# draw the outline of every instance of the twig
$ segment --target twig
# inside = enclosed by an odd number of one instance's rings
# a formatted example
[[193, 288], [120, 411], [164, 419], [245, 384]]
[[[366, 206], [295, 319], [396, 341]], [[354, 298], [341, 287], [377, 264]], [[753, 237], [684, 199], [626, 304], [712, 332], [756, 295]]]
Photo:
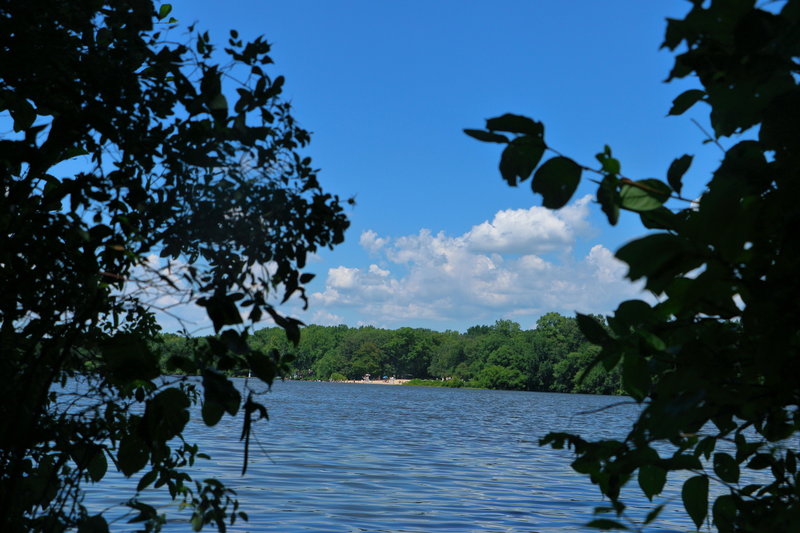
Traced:
[[725, 148], [719, 143], [717, 139], [710, 134], [696, 119], [692, 118], [690, 120], [700, 129], [710, 142], [713, 142], [723, 153], [727, 153], [726, 152]]

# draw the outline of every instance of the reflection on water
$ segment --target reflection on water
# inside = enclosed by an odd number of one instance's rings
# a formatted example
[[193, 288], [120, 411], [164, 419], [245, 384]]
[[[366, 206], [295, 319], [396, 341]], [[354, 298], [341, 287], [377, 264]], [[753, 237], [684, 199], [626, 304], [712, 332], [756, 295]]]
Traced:
[[[212, 429], [199, 422], [187, 428], [186, 439], [196, 441], [213, 459], [197, 463], [194, 478], [218, 477], [236, 491], [250, 522], [235, 524], [233, 531], [371, 531], [404, 532], [441, 531], [574, 531], [591, 518], [594, 506], [602, 504], [597, 489], [570, 469], [571, 453], [538, 447], [538, 439], [549, 431], [573, 431], [591, 438], [623, 437], [636, 414], [637, 406], [625, 405], [590, 414], [578, 414], [621, 401], [618, 397], [459, 389], [296, 382], [277, 383], [265, 397], [271, 422], [258, 424], [251, 445], [251, 462], [244, 478], [240, 474], [242, 465], [241, 420], [226, 418]], [[131, 482], [111, 472], [102, 483], [92, 488], [86, 503], [95, 510], [111, 507], [131, 496]], [[659, 521], [659, 531], [688, 530], [692, 524], [680, 512], [679, 484], [671, 484], [664, 496], [672, 502]], [[632, 516], [641, 516], [652, 506], [631, 487], [629, 501]], [[167, 531], [185, 531], [189, 524], [179, 519], [168, 524]], [[118, 520], [111, 530], [124, 530], [127, 525]], [[177, 509], [170, 509], [167, 516], [180, 519]]]

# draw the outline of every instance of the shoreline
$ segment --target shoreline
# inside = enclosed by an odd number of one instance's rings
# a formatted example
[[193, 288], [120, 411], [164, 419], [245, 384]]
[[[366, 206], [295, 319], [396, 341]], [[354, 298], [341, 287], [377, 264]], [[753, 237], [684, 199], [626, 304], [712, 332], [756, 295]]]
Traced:
[[367, 381], [363, 380], [355, 380], [333, 381], [329, 381], [332, 383], [351, 383], [355, 384], [378, 385], [403, 385], [411, 379], [388, 379], [386, 380], [371, 380]]

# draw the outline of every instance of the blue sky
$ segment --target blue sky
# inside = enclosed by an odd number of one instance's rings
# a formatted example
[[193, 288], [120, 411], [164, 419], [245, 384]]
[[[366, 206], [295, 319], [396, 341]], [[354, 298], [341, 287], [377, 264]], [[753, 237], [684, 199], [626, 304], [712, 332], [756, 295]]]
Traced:
[[690, 7], [686, 1], [460, 1], [238, 1], [175, 0], [173, 15], [183, 23], [195, 22], [221, 44], [232, 27], [245, 39], [263, 35], [273, 44], [274, 74], [286, 75], [285, 97], [293, 102], [295, 117], [314, 134], [309, 149], [326, 190], [357, 199], [344, 245], [321, 253], [309, 267], [318, 277], [310, 286], [311, 309], [301, 315], [293, 303], [284, 308], [309, 323], [460, 329], [509, 317], [528, 329], [546, 311], [610, 313], [621, 300], [636, 296], [639, 290], [622, 279], [626, 269], [613, 259], [613, 250], [644, 232], [635, 215], [624, 216], [618, 227], [610, 228], [590, 196], [594, 187], [585, 180], [569, 206], [561, 211], [544, 210], [526, 182], [517, 188], [506, 187], [497, 170], [501, 146], [476, 142], [462, 133], [464, 127], [482, 127], [484, 119], [513, 111], [545, 122], [547, 143], [584, 164], [594, 164], [594, 155], [608, 143], [622, 163], [623, 173], [631, 178], [664, 177], [671, 160], [685, 153], [696, 155], [685, 194], [696, 196], [721, 154], [690, 120], [690, 116], [707, 125], [704, 108], [680, 117], [665, 117], [673, 98], [694, 84], [692, 80], [663, 84], [673, 60], [669, 51], [659, 51], [667, 17], [681, 17]]

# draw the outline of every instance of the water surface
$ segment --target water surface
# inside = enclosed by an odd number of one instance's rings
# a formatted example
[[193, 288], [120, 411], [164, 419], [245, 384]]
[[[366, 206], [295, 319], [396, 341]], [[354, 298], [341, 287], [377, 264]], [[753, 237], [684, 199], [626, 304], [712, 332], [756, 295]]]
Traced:
[[[538, 447], [538, 439], [549, 431], [572, 431], [589, 438], [623, 437], [637, 413], [637, 406], [625, 405], [589, 414], [580, 414], [620, 402], [623, 398], [606, 396], [308, 382], [282, 382], [261, 398], [269, 409], [270, 421], [256, 425], [247, 474], [242, 478], [241, 420], [227, 417], [211, 429], [198, 422], [187, 428], [187, 440], [195, 440], [213, 458], [196, 463], [195, 478], [217, 477], [236, 490], [243, 509], [249, 514], [249, 522], [234, 525], [233, 531], [309, 531], [442, 532], [501, 531], [515, 532], [576, 531], [591, 518], [594, 506], [603, 505], [596, 487], [570, 469], [571, 452]], [[91, 491], [87, 504], [104, 507], [129, 497], [131, 482], [111, 473]], [[694, 527], [681, 512], [678, 482], [664, 492], [672, 502], [659, 521], [657, 531], [686, 531]], [[652, 506], [632, 487], [627, 503], [633, 516], [642, 516]], [[169, 523], [167, 531], [185, 531], [189, 524], [179, 519]], [[127, 524], [117, 520], [112, 527], [123, 531]], [[168, 509], [168, 517], [181, 517], [175, 509]]]

